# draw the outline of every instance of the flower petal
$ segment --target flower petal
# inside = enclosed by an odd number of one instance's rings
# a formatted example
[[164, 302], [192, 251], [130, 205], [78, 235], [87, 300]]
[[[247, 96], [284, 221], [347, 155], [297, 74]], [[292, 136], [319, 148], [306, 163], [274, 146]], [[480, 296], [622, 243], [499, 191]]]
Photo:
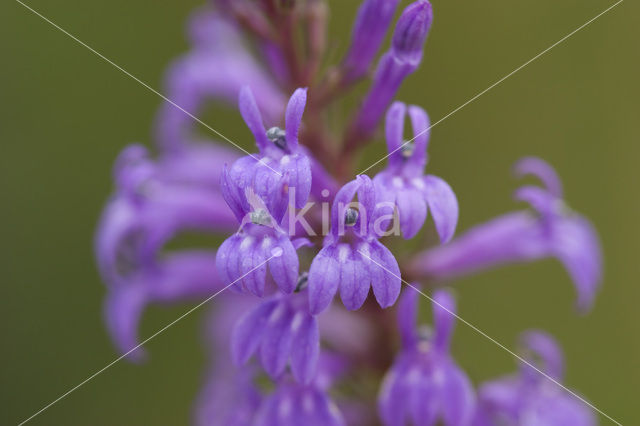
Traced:
[[401, 282], [400, 270], [397, 261], [391, 252], [382, 244], [376, 240], [367, 245], [363, 244], [360, 248], [360, 252], [364, 258], [363, 262], [367, 265], [375, 297], [381, 307], [386, 308], [394, 304], [400, 294]]
[[271, 145], [267, 137], [260, 111], [257, 105], [251, 90], [247, 85], [241, 88], [239, 95], [239, 107], [242, 117], [252, 133], [260, 150], [266, 149]]
[[338, 289], [340, 274], [340, 267], [336, 255], [337, 249], [331, 245], [321, 249], [312, 262], [309, 272], [308, 281], [310, 311], [314, 316], [326, 309], [329, 305]]
[[419, 303], [419, 294], [414, 288], [405, 288], [398, 303], [397, 314], [398, 329], [402, 338], [402, 343], [404, 348], [412, 348], [417, 342], [418, 337], [416, 327], [418, 303]]
[[243, 286], [251, 293], [259, 297], [263, 297], [266, 281], [266, 274], [267, 268], [265, 254], [262, 245], [262, 241], [252, 236], [246, 236], [239, 247], [239, 252], [241, 257], [240, 262], [240, 269]]
[[432, 300], [433, 298], [434, 334], [434, 347], [444, 353], [448, 353], [449, 346], [456, 320], [456, 303], [454, 298], [448, 290], [438, 290], [433, 293]]
[[307, 88], [297, 88], [289, 100], [285, 113], [286, 133], [286, 138], [289, 149], [296, 149], [298, 145], [298, 133], [302, 120], [307, 98]]
[[452, 189], [445, 181], [438, 177], [431, 175], [427, 175], [424, 179], [426, 200], [442, 243], [446, 243], [453, 237], [457, 225], [459, 209], [457, 199]]
[[291, 352], [293, 338], [292, 323], [295, 313], [287, 303], [280, 303], [269, 317], [266, 325], [266, 329], [261, 346], [261, 361], [265, 370], [272, 378], [276, 378], [284, 371]]
[[385, 132], [387, 147], [389, 154], [389, 164], [391, 168], [400, 167], [403, 163], [402, 153], [400, 149], [403, 143], [404, 125], [406, 110], [406, 105], [398, 101], [394, 101], [388, 110], [385, 119]]
[[358, 253], [353, 253], [350, 247], [346, 244], [339, 244], [337, 253], [340, 271], [339, 281], [340, 291], [340, 295], [344, 305], [349, 310], [356, 310], [360, 308], [366, 299], [369, 292], [371, 280], [367, 269], [361, 260], [362, 256]]
[[471, 384], [466, 374], [450, 360], [444, 368], [444, 383], [442, 389], [441, 399], [443, 406], [443, 412], [444, 422], [448, 425], [467, 425], [471, 422], [475, 409], [475, 395]]
[[545, 186], [548, 191], [557, 198], [562, 198], [563, 190], [562, 183], [554, 168], [542, 159], [535, 157], [524, 157], [517, 162], [514, 167], [514, 172], [518, 177], [522, 177], [526, 175], [532, 175], [537, 177]]
[[127, 355], [128, 358], [133, 361], [141, 361], [145, 358], [146, 354], [142, 347], [136, 348], [138, 345], [138, 325], [142, 312], [148, 301], [146, 287], [140, 283], [129, 283], [133, 285], [123, 286], [119, 288], [115, 288], [110, 291], [105, 302], [105, 318], [107, 327], [112, 338], [120, 352]]
[[271, 314], [278, 304], [278, 299], [272, 299], [264, 302], [245, 314], [235, 325], [232, 332], [231, 341], [231, 352], [233, 361], [237, 365], [245, 364], [256, 350], [260, 344], [266, 329], [267, 322]]
[[400, 226], [402, 233], [404, 239], [411, 239], [416, 235], [424, 223], [427, 217], [427, 205], [424, 199], [420, 195], [418, 191], [413, 189], [399, 189], [396, 195], [396, 202], [398, 207]]
[[269, 260], [268, 263], [270, 272], [279, 289], [286, 294], [292, 293], [295, 289], [299, 273], [299, 260], [294, 246], [286, 236], [281, 236], [277, 241], [275, 247], [267, 249], [266, 255]]
[[294, 376], [298, 382], [307, 384], [314, 378], [316, 370], [320, 347], [319, 342], [319, 334], [318, 323], [316, 317], [309, 315], [304, 312], [298, 312], [294, 318], [292, 323], [293, 337], [293, 342], [291, 354], [291, 369]]

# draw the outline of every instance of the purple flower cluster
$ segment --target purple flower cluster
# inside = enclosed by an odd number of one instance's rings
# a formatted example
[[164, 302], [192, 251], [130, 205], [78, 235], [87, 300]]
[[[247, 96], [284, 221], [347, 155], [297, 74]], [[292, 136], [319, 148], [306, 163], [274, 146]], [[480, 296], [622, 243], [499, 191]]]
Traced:
[[[425, 173], [431, 124], [424, 109], [393, 100], [403, 81], [418, 68], [434, 14], [428, 0], [415, 0], [398, 15], [389, 50], [376, 59], [397, 11], [398, 0], [363, 0], [356, 17], [347, 54], [336, 65], [326, 64], [327, 6], [325, 0], [218, 0], [189, 20], [191, 51], [176, 61], [167, 73], [166, 96], [173, 101], [160, 107], [156, 124], [157, 157], [139, 145], [128, 146], [117, 159], [114, 173], [115, 191], [104, 210], [94, 246], [100, 273], [108, 288], [105, 307], [106, 326], [118, 349], [132, 360], [141, 360], [144, 354], [138, 342], [138, 324], [146, 305], [198, 301], [216, 296], [206, 335], [211, 354], [210, 367], [193, 416], [197, 425], [330, 425], [383, 423], [387, 425], [592, 425], [595, 417], [583, 403], [559, 386], [564, 370], [561, 351], [550, 336], [533, 330], [522, 335], [523, 363], [519, 374], [475, 387], [451, 352], [456, 306], [453, 294], [443, 289], [433, 291], [433, 327], [416, 325], [421, 291], [455, 277], [512, 262], [526, 262], [553, 256], [565, 266], [577, 289], [579, 309], [591, 308], [602, 278], [600, 245], [592, 224], [566, 206], [560, 180], [548, 163], [533, 157], [517, 162], [516, 174], [537, 176], [543, 185], [520, 187], [515, 199], [529, 203], [531, 209], [497, 217], [454, 238], [459, 214], [457, 196], [444, 179]], [[208, 100], [237, 106], [257, 149], [243, 156], [197, 133], [191, 116], [203, 111]], [[385, 111], [384, 133], [387, 144], [387, 166], [373, 177], [354, 174], [356, 152], [373, 141]], [[349, 121], [340, 129], [330, 127], [327, 112], [357, 83], [370, 77], [370, 88]], [[394, 246], [419, 234], [430, 215], [440, 243], [400, 260], [393, 253]], [[225, 240], [216, 247], [184, 248], [171, 244], [177, 235], [197, 232]], [[405, 116], [409, 116], [412, 132], [405, 141]], [[407, 276], [416, 282], [403, 290], [401, 284]]]

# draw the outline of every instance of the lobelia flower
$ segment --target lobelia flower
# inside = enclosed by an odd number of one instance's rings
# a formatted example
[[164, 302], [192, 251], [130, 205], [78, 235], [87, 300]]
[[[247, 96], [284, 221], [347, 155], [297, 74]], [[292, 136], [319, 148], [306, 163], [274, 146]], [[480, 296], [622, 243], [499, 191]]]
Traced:
[[[331, 211], [331, 232], [324, 238], [323, 247], [313, 260], [309, 272], [309, 301], [311, 313], [315, 315], [327, 308], [339, 288], [344, 306], [350, 310], [360, 309], [372, 286], [377, 302], [384, 308], [391, 306], [398, 297], [400, 290], [400, 270], [392, 253], [378, 241], [379, 231], [383, 217], [379, 215], [380, 210], [376, 208], [376, 192], [372, 181], [365, 174], [360, 176], [343, 186], [336, 195]], [[359, 210], [346, 207], [358, 192]]]
[[257, 426], [296, 426], [300, 425], [319, 426], [341, 426], [346, 424], [341, 412], [328, 394], [328, 390], [337, 378], [345, 373], [345, 364], [343, 360], [330, 354], [324, 354], [319, 361], [317, 374], [311, 383], [305, 384], [292, 381], [285, 377], [278, 380], [275, 389], [270, 395], [266, 396], [256, 414], [253, 424]]
[[[288, 361], [290, 360], [291, 370], [296, 380], [300, 383], [308, 384], [314, 377], [320, 348], [319, 341], [319, 332], [317, 318], [309, 313], [306, 291], [299, 291], [290, 295], [278, 294], [266, 300], [248, 312], [238, 321], [234, 327], [231, 339], [232, 357], [237, 366], [244, 365], [259, 348], [262, 364], [266, 372], [274, 379], [282, 375]], [[302, 275], [298, 287], [305, 285], [306, 276]]]
[[156, 136], [162, 148], [172, 151], [179, 151], [185, 140], [199, 140], [193, 129], [195, 120], [183, 111], [195, 116], [203, 109], [206, 99], [221, 100], [235, 105], [241, 88], [246, 85], [250, 85], [260, 108], [269, 120], [276, 120], [281, 116], [285, 103], [285, 97], [270, 76], [253, 57], [247, 48], [238, 30], [221, 16], [206, 8], [192, 15], [188, 28], [193, 49], [171, 65], [166, 77], [166, 97], [181, 108], [166, 102], [159, 111], [156, 121]]
[[[192, 146], [181, 156], [162, 157], [156, 162], [151, 161], [145, 148], [133, 144], [123, 151], [116, 162], [115, 170], [116, 192], [106, 206], [96, 234], [95, 247], [97, 261], [102, 278], [108, 286], [109, 293], [105, 302], [105, 315], [108, 328], [116, 345], [121, 352], [127, 353], [137, 345], [137, 326], [143, 310], [148, 303], [167, 303], [208, 297], [221, 287], [214, 268], [215, 250], [190, 250], [161, 256], [159, 252], [166, 242], [178, 233], [187, 230], [207, 231], [213, 233], [233, 229], [235, 222], [232, 212], [221, 207], [222, 201], [217, 184], [211, 180], [211, 174], [221, 170], [220, 158], [232, 158], [226, 150], [212, 146]], [[140, 359], [144, 353], [140, 348], [130, 354], [130, 359]], [[193, 161], [195, 156], [204, 161]]]
[[443, 290], [437, 291], [433, 294], [434, 328], [433, 336], [426, 337], [415, 327], [419, 293], [413, 289], [405, 289], [398, 306], [398, 323], [402, 340], [402, 348], [393, 365], [384, 378], [378, 401], [380, 415], [385, 425], [400, 426], [410, 423], [416, 425], [434, 425], [439, 420], [448, 426], [470, 425], [475, 408], [475, 397], [472, 386], [466, 375], [457, 365], [448, 352], [455, 321], [455, 301], [449, 292]]
[[345, 73], [345, 77], [348, 81], [357, 79], [367, 72], [375, 56], [378, 51], [387, 31], [398, 3], [398, 0], [364, 0], [358, 11], [356, 19], [353, 26], [349, 50], [343, 62], [342, 67]]
[[[520, 373], [483, 384], [479, 390], [478, 408], [473, 426], [488, 426], [498, 423], [502, 425], [539, 426], [591, 426], [596, 424], [594, 413], [581, 401], [525, 363], [521, 363]], [[522, 343], [528, 354], [527, 361], [535, 365], [534, 357], [541, 361], [541, 365], [536, 366], [555, 381], [562, 382], [564, 371], [564, 362], [562, 352], [552, 337], [545, 333], [537, 331], [524, 332], [521, 338]]]
[[531, 261], [547, 257], [554, 257], [560, 260], [571, 276], [578, 294], [577, 306], [583, 311], [591, 307], [602, 278], [602, 258], [598, 236], [590, 222], [584, 217], [568, 209], [563, 199], [560, 181], [553, 169], [540, 159], [530, 157], [517, 162], [515, 170], [519, 175], [534, 174], [544, 183], [545, 187], [525, 186], [516, 191], [516, 198], [527, 202], [535, 209], [535, 214], [525, 211], [506, 214], [471, 229], [447, 245], [429, 250], [415, 257], [410, 266], [417, 274], [437, 279], [445, 279], [463, 275], [494, 266], [519, 261]]
[[[387, 112], [385, 129], [389, 156], [387, 168], [374, 177], [373, 181], [382, 197], [398, 208], [400, 227], [404, 238], [409, 239], [415, 236], [425, 222], [429, 208], [442, 243], [448, 242], [454, 234], [458, 218], [458, 205], [456, 195], [445, 181], [434, 175], [424, 175], [424, 169], [427, 162], [426, 152], [429, 140], [429, 118], [422, 108], [412, 105], [407, 108], [402, 102], [394, 102]], [[414, 140], [408, 143], [403, 142], [404, 120], [407, 109], [413, 128]]]
[[381, 57], [377, 66], [372, 85], [359, 110], [354, 127], [351, 131], [359, 134], [368, 135], [373, 132], [388, 105], [392, 100], [400, 86], [406, 77], [417, 69], [421, 61], [423, 52], [423, 46], [430, 28], [433, 16], [431, 4], [426, 0], [418, 0], [408, 6], [403, 12], [396, 25], [390, 50]]
[[[243, 118], [253, 135], [260, 152], [256, 155], [250, 155], [242, 157], [233, 164], [229, 172], [229, 178], [233, 184], [239, 188], [252, 187], [256, 194], [264, 200], [269, 200], [280, 195], [274, 192], [280, 191], [278, 184], [285, 174], [288, 175], [288, 187], [290, 191], [295, 191], [295, 207], [300, 208], [304, 207], [310, 193], [312, 180], [310, 159], [301, 148], [298, 142], [298, 134], [306, 102], [307, 89], [297, 89], [291, 97], [286, 108], [286, 123], [285, 130], [275, 127], [265, 130], [260, 112], [250, 89], [246, 86], [241, 89], [239, 97], [239, 108]], [[242, 202], [243, 206], [247, 208], [246, 202]]]
[[[289, 294], [295, 290], [298, 278], [299, 263], [296, 248], [304, 244], [306, 240], [291, 241], [288, 234], [280, 225], [287, 207], [287, 200], [284, 193], [287, 186], [287, 175], [283, 176], [279, 183], [273, 186], [279, 188], [280, 197], [274, 196], [268, 206], [249, 186], [242, 195], [231, 180], [230, 173], [225, 169], [222, 176], [222, 192], [227, 203], [241, 223], [240, 230], [224, 241], [217, 251], [216, 268], [221, 279], [225, 285], [232, 285], [234, 289], [262, 297], [265, 293], [267, 267], [275, 283], [282, 292]], [[244, 208], [244, 202], [250, 207]]]

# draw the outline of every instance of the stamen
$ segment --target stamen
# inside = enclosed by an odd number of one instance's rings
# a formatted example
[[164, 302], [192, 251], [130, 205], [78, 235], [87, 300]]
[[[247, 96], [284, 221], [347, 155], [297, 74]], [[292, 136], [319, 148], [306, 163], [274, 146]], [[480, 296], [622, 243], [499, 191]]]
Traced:
[[287, 149], [286, 136], [286, 132], [282, 129], [278, 127], [273, 127], [268, 129], [266, 133], [267, 138], [275, 145], [279, 148], [283, 150]]
[[304, 272], [299, 276], [296, 287], [294, 291], [298, 292], [306, 288], [308, 281], [308, 272]]
[[352, 208], [348, 208], [345, 213], [345, 225], [348, 226], [354, 226], [358, 218], [359, 214], [358, 210]]
[[415, 147], [414, 141], [408, 142], [405, 141], [402, 146], [400, 152], [401, 150], [401, 154], [404, 159], [407, 159], [411, 157], [414, 151]]
[[251, 212], [250, 214], [250, 218], [252, 223], [258, 225], [266, 225], [270, 224], [271, 221], [269, 213], [266, 210], [262, 209], [258, 209], [256, 210]]

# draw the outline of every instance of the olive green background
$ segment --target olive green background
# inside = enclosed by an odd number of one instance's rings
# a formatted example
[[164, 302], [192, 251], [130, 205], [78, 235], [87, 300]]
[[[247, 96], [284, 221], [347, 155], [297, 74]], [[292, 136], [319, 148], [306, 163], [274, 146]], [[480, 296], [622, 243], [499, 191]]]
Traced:
[[[539, 326], [555, 334], [567, 352], [568, 384], [623, 424], [639, 424], [640, 346], [638, 335], [639, 260], [638, 135], [640, 56], [639, 42], [640, 6], [627, 0], [433, 129], [430, 171], [447, 179], [457, 192], [461, 206], [460, 231], [493, 216], [519, 207], [509, 198], [516, 185], [510, 174], [511, 164], [522, 155], [539, 154], [556, 166], [564, 181], [569, 204], [592, 219], [601, 233], [606, 263], [605, 283], [592, 312], [586, 316], [575, 315], [573, 286], [559, 263], [551, 260], [493, 271], [459, 281], [458, 291], [461, 316], [511, 348], [520, 330]], [[1, 270], [0, 301], [0, 424], [16, 424], [118, 357], [104, 331], [100, 312], [105, 290], [96, 273], [92, 252], [93, 232], [103, 204], [111, 189], [111, 165], [119, 150], [132, 141], [151, 142], [150, 129], [160, 98], [14, 1], [7, 0], [0, 7], [0, 106]], [[426, 107], [434, 122], [611, 5], [606, 0], [476, 1], [434, 1], [435, 18], [422, 67], [404, 85], [398, 98]], [[204, 309], [181, 322], [148, 344], [151, 357], [145, 366], [118, 363], [34, 419], [33, 425], [187, 424], [206, 362], [200, 336]], [[164, 67], [187, 47], [183, 31], [185, 19], [199, 1], [116, 1], [105, 2], [28, 0], [28, 4], [153, 87], [161, 88]], [[510, 355], [460, 323], [453, 346], [457, 358], [475, 382], [514, 370], [515, 364]], [[333, 55], [338, 60], [346, 46], [350, 26], [358, 1], [332, 1], [331, 31]], [[214, 109], [202, 119], [231, 139], [248, 144], [248, 135], [235, 111]], [[153, 308], [144, 316], [142, 335], [147, 336], [186, 310], [186, 305], [167, 309]], [[363, 166], [384, 151], [381, 142], [362, 161]]]

